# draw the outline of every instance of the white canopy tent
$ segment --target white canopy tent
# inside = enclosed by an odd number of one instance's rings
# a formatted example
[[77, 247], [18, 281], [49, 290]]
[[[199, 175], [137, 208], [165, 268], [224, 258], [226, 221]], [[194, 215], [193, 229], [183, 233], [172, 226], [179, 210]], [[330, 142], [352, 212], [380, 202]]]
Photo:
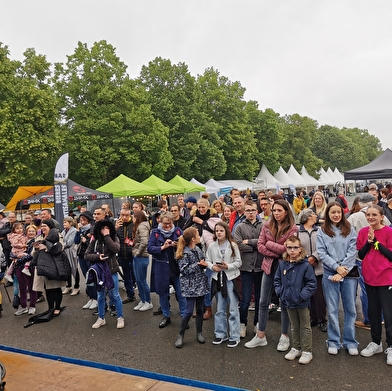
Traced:
[[295, 184], [293, 179], [286, 173], [282, 167], [283, 166], [280, 166], [278, 171], [274, 174], [274, 176], [278, 182], [279, 181], [282, 185], [280, 186], [285, 187], [295, 187]]
[[295, 182], [295, 186], [305, 186], [305, 187], [309, 186], [302, 176], [301, 176], [292, 164], [291, 163], [289, 170], [287, 171], [287, 175]]
[[201, 186], [205, 186], [206, 190], [207, 193], [212, 194], [216, 194], [218, 196], [219, 191], [220, 191], [219, 187], [213, 186], [208, 186], [198, 181], [194, 178], [193, 178], [189, 181], [191, 182]]
[[226, 184], [226, 187], [231, 187], [236, 188], [239, 190], [245, 190], [249, 188], [251, 190], [255, 190], [256, 183], [245, 180], [223, 180], [219, 181], [219, 183]]
[[320, 180], [320, 183], [328, 186], [332, 186], [335, 185], [336, 181], [334, 177], [330, 177], [323, 167], [322, 166], [319, 172], [320, 174], [319, 182]]
[[304, 166], [302, 166], [301, 171], [301, 175], [307, 184], [309, 186], [316, 187], [322, 185], [322, 183], [321, 182], [310, 175]]
[[268, 171], [268, 170], [264, 163], [263, 164], [259, 173], [255, 179], [256, 184], [262, 189], [277, 189], [284, 186]]

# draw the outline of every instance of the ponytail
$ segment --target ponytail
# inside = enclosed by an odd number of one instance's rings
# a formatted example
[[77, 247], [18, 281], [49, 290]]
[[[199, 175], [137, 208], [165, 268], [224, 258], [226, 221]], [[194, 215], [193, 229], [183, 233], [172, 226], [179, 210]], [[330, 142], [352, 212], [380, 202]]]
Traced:
[[179, 237], [177, 245], [176, 255], [176, 259], [178, 259], [182, 257], [183, 256], [183, 252], [185, 247], [190, 245], [193, 238], [195, 238], [198, 232], [198, 230], [194, 227], [189, 227], [184, 231], [183, 235]]
[[178, 240], [176, 254], [175, 253], [176, 259], [182, 258], [183, 254], [183, 251], [186, 245], [185, 240], [183, 236], [184, 235], [180, 236]]

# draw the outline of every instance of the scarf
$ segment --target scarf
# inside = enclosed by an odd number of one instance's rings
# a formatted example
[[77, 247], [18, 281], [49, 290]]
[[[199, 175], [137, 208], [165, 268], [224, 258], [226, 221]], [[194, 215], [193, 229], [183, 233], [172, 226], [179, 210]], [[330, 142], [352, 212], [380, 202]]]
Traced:
[[176, 228], [173, 224], [172, 227], [170, 230], [167, 230], [163, 229], [163, 227], [161, 223], [158, 226], [158, 230], [162, 235], [162, 236], [166, 239], [170, 238], [174, 232]]

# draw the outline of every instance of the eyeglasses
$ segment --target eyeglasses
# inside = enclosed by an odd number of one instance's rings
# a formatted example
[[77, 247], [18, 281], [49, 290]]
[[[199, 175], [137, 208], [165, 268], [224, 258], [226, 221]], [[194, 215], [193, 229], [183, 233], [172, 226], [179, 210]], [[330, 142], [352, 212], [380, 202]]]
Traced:
[[254, 213], [258, 210], [254, 209], [249, 209], [244, 211], [246, 212], [244, 213]]
[[173, 223], [171, 222], [161, 222], [161, 224], [167, 226], [167, 225], [171, 225]]
[[285, 248], [289, 251], [294, 251], [299, 249], [302, 247], [296, 246], [288, 246]]

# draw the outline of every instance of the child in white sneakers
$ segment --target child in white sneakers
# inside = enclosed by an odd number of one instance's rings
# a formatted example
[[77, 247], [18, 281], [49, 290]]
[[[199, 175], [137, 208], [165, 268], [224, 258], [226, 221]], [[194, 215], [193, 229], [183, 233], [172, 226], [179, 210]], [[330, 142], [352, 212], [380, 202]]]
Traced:
[[[15, 264], [18, 258], [22, 258], [27, 255], [26, 251], [28, 238], [24, 233], [24, 227], [22, 223], [17, 222], [13, 224], [11, 231], [7, 236], [8, 239], [11, 245], [11, 249], [10, 258], [12, 261], [6, 273], [5, 277], [8, 281], [13, 282], [12, 274], [13, 274]], [[25, 268], [27, 267], [27, 272], [31, 275], [28, 269], [29, 265], [29, 262], [27, 262]], [[27, 274], [24, 270], [22, 271]]]
[[308, 364], [312, 359], [312, 334], [309, 309], [310, 299], [316, 290], [317, 286], [317, 282], [313, 267], [310, 264], [307, 259], [305, 250], [302, 248], [300, 239], [295, 236], [290, 236], [285, 243], [286, 251], [283, 255], [283, 262], [280, 263], [275, 275], [274, 281], [275, 291], [282, 302], [287, 308], [289, 318], [291, 323], [292, 339], [292, 349], [285, 355], [285, 359], [290, 360], [300, 357], [299, 363], [304, 364]]

